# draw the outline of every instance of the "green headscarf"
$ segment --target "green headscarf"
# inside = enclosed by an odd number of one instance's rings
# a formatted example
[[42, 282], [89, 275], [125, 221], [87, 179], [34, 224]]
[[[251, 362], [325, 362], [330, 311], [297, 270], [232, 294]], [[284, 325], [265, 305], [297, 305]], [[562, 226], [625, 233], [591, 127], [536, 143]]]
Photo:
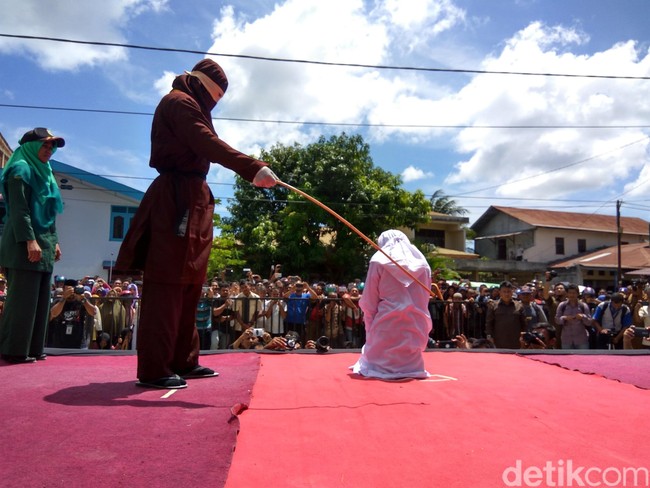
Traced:
[[[6, 212], [8, 217], [11, 211], [9, 203], [6, 197], [7, 193], [7, 183], [10, 178], [19, 178], [32, 188], [32, 195], [30, 203], [32, 228], [38, 232], [47, 232], [55, 222], [56, 214], [63, 212], [63, 204], [60, 192], [52, 171], [49, 161], [44, 164], [38, 157], [38, 153], [44, 141], [32, 141], [23, 143], [12, 155], [4, 168], [0, 177], [0, 189], [5, 197]], [[53, 152], [57, 149], [55, 145]]]

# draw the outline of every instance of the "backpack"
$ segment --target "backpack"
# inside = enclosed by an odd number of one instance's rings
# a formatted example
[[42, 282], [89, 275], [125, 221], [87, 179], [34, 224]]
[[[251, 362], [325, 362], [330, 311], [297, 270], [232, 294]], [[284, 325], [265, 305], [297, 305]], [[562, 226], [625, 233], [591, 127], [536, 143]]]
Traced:
[[[556, 315], [560, 315], [560, 316], [564, 315], [564, 309], [565, 309], [568, 302], [567, 299], [559, 304]], [[579, 301], [579, 305], [583, 314], [589, 316], [591, 316], [589, 309], [589, 308], [585, 302]]]

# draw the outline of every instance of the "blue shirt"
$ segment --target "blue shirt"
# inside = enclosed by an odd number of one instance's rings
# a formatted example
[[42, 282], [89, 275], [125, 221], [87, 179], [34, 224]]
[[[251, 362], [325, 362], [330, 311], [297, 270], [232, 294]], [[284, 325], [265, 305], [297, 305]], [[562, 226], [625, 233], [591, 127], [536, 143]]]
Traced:
[[[612, 306], [611, 301], [601, 303], [598, 307], [596, 307], [593, 318], [596, 321], [604, 328], [617, 330], [619, 329], [616, 325], [620, 315], [620, 328], [627, 328], [632, 325], [632, 315], [628, 306], [624, 304], [617, 310]], [[604, 317], [606, 307], [610, 312]], [[611, 324], [609, 318], [611, 315]], [[602, 320], [606, 318], [608, 320]]]
[[304, 324], [306, 320], [306, 311], [309, 303], [310, 293], [301, 293], [303, 294], [292, 293], [287, 301], [287, 314], [285, 319], [285, 323]]

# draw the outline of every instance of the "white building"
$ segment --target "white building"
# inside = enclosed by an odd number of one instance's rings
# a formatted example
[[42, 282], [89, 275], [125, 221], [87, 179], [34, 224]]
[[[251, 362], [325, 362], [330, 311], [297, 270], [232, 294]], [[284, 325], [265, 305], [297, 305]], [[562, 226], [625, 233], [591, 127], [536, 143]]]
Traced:
[[[64, 202], [64, 213], [57, 218], [57, 231], [62, 252], [62, 259], [54, 265], [54, 274], [68, 278], [80, 279], [86, 276], [100, 276], [107, 280], [112, 271], [112, 264], [117, 256], [120, 245], [144, 193], [122, 184], [52, 159], [50, 162]], [[4, 217], [4, 203], [0, 201], [0, 215]]]
[[[476, 250], [480, 255], [490, 259], [505, 260], [516, 260], [520, 253], [522, 261], [549, 263], [605, 247], [617, 244], [617, 225], [615, 216], [607, 215], [492, 206], [471, 226], [476, 233]], [[642, 243], [648, 241], [649, 223], [639, 218], [621, 217], [621, 239], [623, 243]]]
[[120, 245], [144, 193], [106, 178], [98, 176], [55, 160], [50, 161], [56, 179], [59, 184], [64, 204], [64, 212], [57, 220], [57, 231], [62, 252], [62, 259], [54, 266], [54, 274], [77, 279], [87, 276], [99, 275], [107, 279], [112, 271], [112, 265], [117, 256]]

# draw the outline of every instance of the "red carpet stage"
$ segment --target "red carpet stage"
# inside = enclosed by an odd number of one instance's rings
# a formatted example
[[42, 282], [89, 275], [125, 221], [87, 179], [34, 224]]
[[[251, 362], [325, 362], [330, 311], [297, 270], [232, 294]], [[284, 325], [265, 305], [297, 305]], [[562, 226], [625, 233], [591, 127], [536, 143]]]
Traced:
[[[3, 384], [0, 477], [1, 486], [38, 487], [131, 487], [202, 486], [235, 488], [248, 487], [433, 487], [568, 486], [581, 486], [625, 486], [650, 486], [643, 476], [648, 473], [646, 430], [650, 391], [594, 374], [588, 375], [511, 354], [476, 351], [437, 351], [424, 354], [431, 379], [395, 382], [360, 379], [346, 369], [359, 357], [357, 352], [317, 354], [312, 351], [283, 354], [232, 353], [205, 355], [200, 362], [221, 372], [219, 378], [190, 380], [189, 388], [169, 393], [165, 390], [144, 390], [134, 386], [135, 356], [50, 356], [44, 363], [0, 367]], [[631, 357], [611, 356], [628, 369], [642, 367], [647, 376], [646, 363], [625, 363]]]
[[596, 374], [611, 379], [631, 384], [646, 389], [650, 389], [650, 354], [634, 354], [633, 352], [622, 360], [619, 355], [606, 353], [585, 355], [559, 354], [527, 355], [526, 357], [565, 368], [588, 374]]

